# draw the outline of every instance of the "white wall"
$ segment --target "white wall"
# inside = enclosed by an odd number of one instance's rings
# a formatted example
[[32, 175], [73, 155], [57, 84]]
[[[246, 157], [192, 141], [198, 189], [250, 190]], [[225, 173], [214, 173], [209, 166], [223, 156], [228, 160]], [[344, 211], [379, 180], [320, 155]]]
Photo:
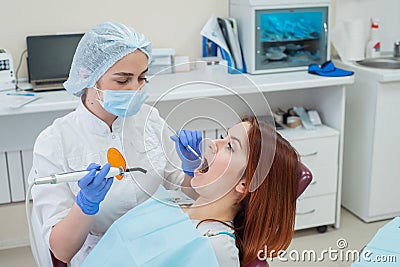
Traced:
[[371, 17], [380, 19], [380, 36], [382, 51], [393, 51], [393, 43], [398, 40], [400, 41], [400, 0], [336, 0], [335, 18], [336, 22], [360, 18], [360, 19], [364, 19], [369, 26], [369, 20]]
[[[13, 54], [15, 69], [16, 69], [21, 52], [26, 48], [25, 37], [31, 34], [53, 34], [59, 32], [83, 32], [95, 25], [106, 20], [121, 22], [131, 26], [143, 33], [153, 42], [153, 47], [173, 47], [179, 55], [188, 55], [191, 59], [195, 59], [201, 55], [201, 41], [200, 30], [211, 14], [224, 17], [228, 15], [228, 0], [203, 0], [199, 1], [189, 0], [170, 0], [166, 1], [148, 0], [62, 0], [1, 0], [1, 11], [2, 17], [0, 25], [0, 48], [4, 48]], [[26, 61], [24, 60], [18, 77], [27, 77]]]
[[[200, 30], [211, 14], [219, 16], [228, 16], [228, 10], [229, 0], [204, 0], [200, 1], [188, 0], [171, 0], [167, 1], [147, 0], [122, 0], [118, 1], [106, 0], [70, 0], [66, 1], [50, 0], [41, 0], [37, 1], [27, 0], [1, 0], [2, 21], [0, 25], [0, 48], [4, 48], [12, 53], [16, 68], [21, 52], [26, 48], [25, 37], [31, 34], [53, 34], [59, 32], [83, 32], [100, 22], [108, 20], [121, 22], [127, 24], [144, 33], [153, 43], [153, 47], [174, 47], [178, 55], [188, 55], [191, 59], [195, 59], [201, 55], [201, 43]], [[400, 39], [400, 0], [332, 0], [335, 7], [334, 17], [337, 21], [355, 18], [363, 18], [367, 21], [370, 17], [377, 17], [381, 19], [381, 38], [383, 50], [392, 50], [393, 42]], [[23, 63], [18, 77], [27, 77], [26, 62], [24, 58]]]

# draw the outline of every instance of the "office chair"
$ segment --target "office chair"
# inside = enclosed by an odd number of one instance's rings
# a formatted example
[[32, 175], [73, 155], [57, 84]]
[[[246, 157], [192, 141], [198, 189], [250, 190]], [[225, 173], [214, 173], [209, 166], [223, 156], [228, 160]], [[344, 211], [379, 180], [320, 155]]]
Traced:
[[[299, 179], [299, 185], [296, 199], [297, 198], [303, 193], [312, 180], [312, 174], [310, 170], [303, 164], [301, 162], [301, 175]], [[269, 266], [267, 261], [262, 261], [258, 259], [256, 259], [246, 266], [247, 267], [267, 267]], [[50, 251], [53, 267], [67, 267], [67, 264], [61, 261], [56, 258], [55, 257], [51, 251]]]

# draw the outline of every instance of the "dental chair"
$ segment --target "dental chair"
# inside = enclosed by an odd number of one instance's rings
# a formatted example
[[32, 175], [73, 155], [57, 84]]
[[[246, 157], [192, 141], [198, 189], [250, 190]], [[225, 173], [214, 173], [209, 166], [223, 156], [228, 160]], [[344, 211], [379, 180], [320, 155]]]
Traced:
[[[297, 194], [297, 198], [303, 193], [312, 180], [312, 174], [310, 170], [303, 164], [301, 162], [301, 173], [300, 177], [298, 190]], [[247, 267], [267, 267], [269, 266], [268, 262], [264, 261], [262, 261], [256, 258], [256, 259], [246, 266]], [[67, 267], [67, 264], [57, 259], [50, 250], [50, 251], [53, 267]]]

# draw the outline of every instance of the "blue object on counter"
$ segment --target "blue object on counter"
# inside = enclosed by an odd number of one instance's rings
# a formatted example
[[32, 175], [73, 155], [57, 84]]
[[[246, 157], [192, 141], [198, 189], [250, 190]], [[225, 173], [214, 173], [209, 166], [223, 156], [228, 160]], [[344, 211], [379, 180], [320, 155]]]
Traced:
[[12, 96], [35, 96], [35, 94], [33, 93], [8, 93], [5, 95]]
[[332, 61], [327, 61], [320, 66], [316, 64], [310, 64], [308, 67], [308, 73], [322, 76], [331, 77], [335, 77], [350, 76], [354, 74], [354, 72], [353, 71], [349, 71], [335, 67]]

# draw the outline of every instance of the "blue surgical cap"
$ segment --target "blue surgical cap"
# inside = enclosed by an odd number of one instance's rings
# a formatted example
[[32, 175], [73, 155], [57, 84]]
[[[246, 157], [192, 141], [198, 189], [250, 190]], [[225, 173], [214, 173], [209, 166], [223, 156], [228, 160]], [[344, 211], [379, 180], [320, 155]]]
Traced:
[[77, 96], [82, 95], [85, 88], [93, 87], [103, 74], [113, 65], [119, 60], [125, 56], [139, 49], [147, 55], [149, 64], [151, 61], [151, 42], [147, 40], [143, 34], [137, 32], [132, 28], [120, 23], [105, 22], [96, 26], [84, 34], [77, 47], [71, 67], [68, 79], [64, 84], [64, 88], [69, 92]]

